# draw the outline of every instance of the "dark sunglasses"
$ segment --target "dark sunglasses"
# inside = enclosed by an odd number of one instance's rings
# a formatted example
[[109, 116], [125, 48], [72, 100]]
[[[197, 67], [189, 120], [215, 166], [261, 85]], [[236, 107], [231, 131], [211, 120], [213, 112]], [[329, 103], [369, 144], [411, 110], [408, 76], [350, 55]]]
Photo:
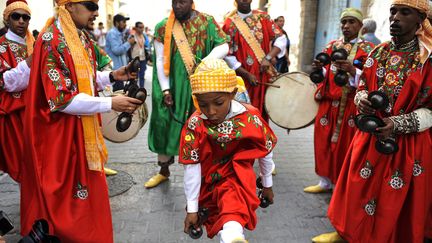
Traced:
[[26, 22], [28, 22], [31, 18], [31, 16], [27, 14], [20, 14], [15, 12], [10, 15], [10, 16], [12, 20], [17, 21], [21, 18]]
[[87, 10], [92, 11], [90, 12], [98, 11], [99, 7], [98, 4], [95, 3], [91, 1], [87, 1], [83, 2], [79, 2], [79, 3], [87, 8]]

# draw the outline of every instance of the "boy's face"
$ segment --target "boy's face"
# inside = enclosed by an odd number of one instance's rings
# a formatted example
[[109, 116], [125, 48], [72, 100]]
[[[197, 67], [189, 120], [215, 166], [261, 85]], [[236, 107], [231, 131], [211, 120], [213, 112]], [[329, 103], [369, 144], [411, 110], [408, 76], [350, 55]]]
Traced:
[[211, 93], [197, 94], [196, 96], [199, 107], [202, 113], [206, 115], [209, 121], [214, 124], [219, 124], [223, 122], [230, 109], [231, 100], [233, 100], [236, 94], [236, 90], [231, 93], [217, 92]]

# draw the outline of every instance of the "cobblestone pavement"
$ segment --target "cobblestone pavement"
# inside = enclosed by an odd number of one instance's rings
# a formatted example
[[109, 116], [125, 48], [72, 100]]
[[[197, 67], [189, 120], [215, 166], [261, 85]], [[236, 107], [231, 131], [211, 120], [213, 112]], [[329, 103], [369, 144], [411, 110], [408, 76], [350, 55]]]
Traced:
[[[111, 198], [112, 215], [116, 242], [158, 243], [193, 242], [219, 242], [216, 236], [212, 241], [205, 236], [198, 240], [193, 240], [183, 233], [183, 222], [185, 214], [185, 199], [183, 189], [183, 168], [176, 163], [172, 168], [172, 173], [169, 181], [154, 189], [145, 189], [143, 185], [146, 180], [159, 170], [156, 164], [156, 156], [148, 150], [147, 142], [148, 122], [135, 138], [125, 143], [117, 144], [107, 142], [110, 158], [108, 167], [126, 172], [133, 176], [135, 184], [132, 188], [123, 194]], [[277, 170], [277, 174], [274, 179], [275, 204], [266, 209], [258, 209], [259, 222], [256, 229], [251, 232], [247, 231], [246, 236], [250, 243], [256, 242], [295, 243], [310, 242], [310, 238], [320, 233], [334, 230], [326, 217], [327, 206], [331, 195], [312, 195], [303, 193], [303, 187], [317, 183], [318, 179], [314, 172], [313, 153], [313, 127], [292, 131], [288, 136], [285, 130], [271, 124], [279, 140], [274, 155]], [[18, 234], [19, 220], [19, 187], [6, 175], [0, 175], [0, 210], [5, 211], [14, 222], [16, 227], [6, 238], [8, 242], [17, 242], [19, 238]], [[147, 70], [147, 80], [150, 80], [151, 68]], [[147, 82], [146, 87], [150, 91], [151, 82]], [[150, 96], [147, 102], [150, 106]]]

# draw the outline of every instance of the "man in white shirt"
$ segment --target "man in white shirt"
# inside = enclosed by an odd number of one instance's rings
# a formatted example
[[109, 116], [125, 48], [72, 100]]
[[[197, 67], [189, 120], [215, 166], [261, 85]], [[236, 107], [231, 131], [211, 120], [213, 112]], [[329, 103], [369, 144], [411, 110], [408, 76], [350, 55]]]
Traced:
[[95, 38], [96, 36], [98, 46], [102, 49], [104, 49], [106, 44], [106, 31], [104, 30], [104, 26], [102, 22], [99, 22], [98, 25], [98, 29], [97, 27], [94, 31]]

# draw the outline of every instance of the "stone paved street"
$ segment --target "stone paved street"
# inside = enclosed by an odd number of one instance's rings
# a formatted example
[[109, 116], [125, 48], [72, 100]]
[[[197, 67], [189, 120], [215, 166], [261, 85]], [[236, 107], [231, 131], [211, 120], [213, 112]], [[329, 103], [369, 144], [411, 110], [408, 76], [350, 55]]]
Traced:
[[[111, 198], [112, 215], [116, 242], [158, 243], [193, 242], [218, 242], [217, 238], [210, 240], [203, 236], [201, 240], [193, 240], [183, 233], [183, 222], [185, 214], [185, 199], [183, 189], [183, 168], [177, 164], [172, 167], [172, 174], [169, 181], [154, 189], [148, 190], [143, 187], [144, 182], [158, 170], [156, 163], [156, 156], [148, 150], [147, 142], [148, 122], [135, 139], [121, 144], [107, 143], [110, 155], [109, 167], [126, 172], [132, 176], [135, 183], [130, 190], [120, 195]], [[312, 126], [305, 129], [294, 131], [287, 135], [286, 131], [272, 124], [279, 139], [274, 156], [278, 173], [274, 178], [275, 204], [266, 209], [258, 209], [259, 222], [257, 228], [252, 232], [246, 232], [247, 239], [251, 242], [300, 243], [310, 242], [310, 238], [319, 233], [332, 231], [332, 227], [326, 217], [326, 210], [331, 195], [310, 195], [302, 192], [303, 187], [317, 183], [317, 177], [314, 172], [313, 155]], [[14, 222], [16, 227], [6, 238], [7, 242], [17, 242], [19, 222], [19, 187], [6, 175], [0, 175], [0, 210], [5, 211]], [[150, 92], [150, 82], [151, 68], [147, 70], [147, 88]], [[150, 96], [146, 102], [150, 105]]]

